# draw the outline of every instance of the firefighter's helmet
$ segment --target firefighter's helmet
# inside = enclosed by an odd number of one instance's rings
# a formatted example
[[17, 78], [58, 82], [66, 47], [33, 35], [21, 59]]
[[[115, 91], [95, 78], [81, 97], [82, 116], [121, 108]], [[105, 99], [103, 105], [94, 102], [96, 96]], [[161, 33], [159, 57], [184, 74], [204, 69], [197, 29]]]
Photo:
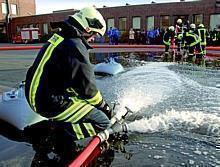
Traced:
[[178, 24], [182, 24], [182, 19], [178, 19], [177, 22]]
[[196, 27], [196, 26], [193, 22], [191, 25], [190, 23], [190, 28], [193, 29], [197, 28]]
[[204, 24], [199, 24], [198, 28], [199, 27], [200, 28], [204, 28]]
[[170, 26], [168, 29], [171, 31], [174, 31], [175, 30], [174, 26]]
[[69, 16], [75, 19], [83, 28], [87, 33], [89, 33], [93, 32], [98, 33], [102, 36], [105, 34], [106, 28], [106, 23], [103, 17], [100, 12], [93, 7], [85, 7], [78, 12], [73, 15]]

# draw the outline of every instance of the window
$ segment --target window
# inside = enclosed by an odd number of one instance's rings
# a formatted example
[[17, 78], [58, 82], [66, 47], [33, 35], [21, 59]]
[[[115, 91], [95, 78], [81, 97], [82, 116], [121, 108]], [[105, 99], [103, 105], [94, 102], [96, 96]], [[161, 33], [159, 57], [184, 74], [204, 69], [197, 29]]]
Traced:
[[7, 7], [6, 3], [1, 3], [2, 11], [3, 14], [7, 14]]
[[211, 17], [210, 20], [210, 27], [212, 31], [215, 27], [216, 28], [220, 27], [220, 21], [219, 23], [220, 18], [220, 14], [217, 14], [209, 16]]
[[154, 16], [150, 16], [146, 18], [146, 30], [149, 30], [147, 31], [152, 30], [154, 29]]
[[13, 15], [17, 15], [17, 5], [15, 4], [11, 4], [11, 12]]
[[139, 17], [133, 17], [132, 20], [132, 28], [135, 29], [140, 29], [141, 27], [141, 18]]
[[123, 30], [122, 31], [126, 30], [126, 26], [127, 18], [122, 17], [124, 18], [119, 18], [119, 30]]
[[165, 29], [170, 26], [170, 16], [161, 16], [160, 19], [160, 24], [161, 28], [165, 28]]
[[114, 18], [109, 18], [111, 19], [107, 19], [107, 28], [110, 29], [110, 27], [114, 27]]
[[43, 32], [44, 34], [48, 34], [48, 24], [46, 23], [44, 24], [43, 25]]
[[193, 21], [195, 25], [199, 25], [199, 24], [203, 23], [203, 15], [201, 14], [196, 14], [198, 15], [193, 15]]

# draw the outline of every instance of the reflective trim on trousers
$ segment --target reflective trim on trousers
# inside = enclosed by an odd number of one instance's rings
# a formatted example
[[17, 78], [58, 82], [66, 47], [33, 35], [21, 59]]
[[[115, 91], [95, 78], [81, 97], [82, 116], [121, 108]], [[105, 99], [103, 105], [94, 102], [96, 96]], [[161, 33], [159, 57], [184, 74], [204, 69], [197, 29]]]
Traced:
[[90, 136], [92, 136], [96, 135], [95, 129], [93, 127], [91, 123], [83, 123], [83, 124], [87, 131]]
[[72, 124], [73, 131], [77, 134], [76, 135], [77, 139], [79, 140], [84, 138], [84, 136], [81, 129], [79, 124]]

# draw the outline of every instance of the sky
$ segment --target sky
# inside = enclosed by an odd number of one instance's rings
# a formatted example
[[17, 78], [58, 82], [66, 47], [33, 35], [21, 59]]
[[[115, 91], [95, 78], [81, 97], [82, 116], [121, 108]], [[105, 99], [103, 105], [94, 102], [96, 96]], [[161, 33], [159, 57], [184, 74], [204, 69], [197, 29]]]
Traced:
[[[94, 5], [99, 8], [99, 7], [103, 7], [104, 5], [108, 7], [117, 6], [123, 6], [127, 3], [131, 5], [142, 4], [148, 4], [152, 2], [153, 1], [157, 3], [172, 2], [177, 2], [181, 0], [134, 0], [109, 0], [111, 1], [103, 0], [35, 0], [36, 2], [36, 12], [37, 14], [41, 14], [52, 13], [52, 12], [57, 10], [74, 9], [80, 9], [87, 6], [92, 6]], [[191, 1], [189, 0], [184, 0], [187, 1]]]

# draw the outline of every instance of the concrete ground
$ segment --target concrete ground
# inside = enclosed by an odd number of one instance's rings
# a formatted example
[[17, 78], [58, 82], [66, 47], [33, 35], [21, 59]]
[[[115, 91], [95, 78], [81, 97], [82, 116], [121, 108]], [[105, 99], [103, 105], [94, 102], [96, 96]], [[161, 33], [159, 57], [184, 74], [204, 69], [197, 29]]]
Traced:
[[4, 91], [9, 90], [19, 85], [20, 82], [25, 79], [25, 76], [27, 71], [29, 67], [32, 63], [37, 53], [37, 50], [29, 50], [27, 51], [1, 51], [0, 54], [0, 94]]

